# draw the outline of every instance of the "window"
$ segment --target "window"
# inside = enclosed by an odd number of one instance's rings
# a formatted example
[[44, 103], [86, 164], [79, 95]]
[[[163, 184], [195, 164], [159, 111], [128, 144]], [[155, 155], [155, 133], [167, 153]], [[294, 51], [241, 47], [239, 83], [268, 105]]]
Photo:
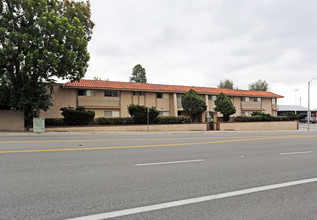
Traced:
[[255, 96], [254, 101], [255, 102], [261, 102], [261, 98], [256, 98]]
[[199, 95], [200, 98], [205, 101], [205, 95]]
[[159, 114], [161, 116], [169, 116], [169, 112], [167, 111], [160, 111]]
[[250, 112], [244, 111], [243, 111], [240, 113], [244, 116], [250, 116], [251, 115]]
[[107, 110], [105, 111], [104, 112], [104, 116], [107, 117], [120, 117], [120, 111], [118, 110]]
[[120, 93], [119, 91], [112, 91], [109, 90], [105, 91], [104, 95], [105, 93], [105, 97], [119, 97]]
[[163, 98], [164, 99], [169, 98], [169, 94], [167, 93], [157, 93], [157, 97], [158, 99]]
[[276, 99], [272, 99], [272, 104], [276, 104]]
[[78, 90], [78, 96], [95, 96], [94, 90]]
[[144, 96], [145, 95], [144, 92], [133, 92], [133, 96]]
[[215, 101], [217, 97], [216, 95], [208, 95], [208, 100], [212, 100]]
[[249, 97], [241, 97], [241, 101], [244, 102], [249, 102]]

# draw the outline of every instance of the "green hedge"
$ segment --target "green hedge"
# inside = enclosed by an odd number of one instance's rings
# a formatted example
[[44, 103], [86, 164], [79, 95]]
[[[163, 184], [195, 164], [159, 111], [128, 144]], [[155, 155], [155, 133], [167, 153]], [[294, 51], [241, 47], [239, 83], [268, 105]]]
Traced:
[[65, 124], [63, 119], [61, 118], [45, 118], [45, 127], [50, 126], [64, 126]]
[[64, 123], [68, 125], [87, 125], [93, 121], [95, 114], [95, 112], [91, 111], [86, 111], [83, 107], [79, 107], [75, 109], [68, 108], [64, 107], [64, 108], [59, 109], [63, 112], [61, 113], [64, 117]]
[[263, 117], [259, 115], [255, 115], [257, 116], [237, 116], [235, 119], [235, 121], [240, 122], [248, 122], [265, 121], [292, 121], [295, 120], [291, 117], [283, 116], [269, 116], [271, 117], [265, 116]]
[[180, 124], [191, 123], [192, 121], [190, 117], [182, 116], [159, 116], [158, 118], [157, 116], [156, 123], [161, 124]]
[[123, 118], [117, 117], [111, 118], [99, 117], [101, 118], [97, 118], [96, 121], [98, 125], [120, 125], [133, 124], [133, 119], [130, 117], [121, 117]]

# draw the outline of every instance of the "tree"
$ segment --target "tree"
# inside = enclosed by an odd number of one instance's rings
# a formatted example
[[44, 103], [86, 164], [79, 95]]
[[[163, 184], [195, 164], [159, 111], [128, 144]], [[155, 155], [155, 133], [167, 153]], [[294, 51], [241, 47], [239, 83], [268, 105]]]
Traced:
[[215, 101], [215, 106], [216, 104], [215, 110], [216, 112], [220, 112], [223, 114], [223, 118], [225, 122], [229, 121], [230, 119], [230, 115], [231, 115], [237, 112], [233, 104], [228, 96], [223, 93], [220, 93], [217, 97]]
[[228, 79], [223, 80], [225, 81], [220, 81], [219, 86], [218, 84], [218, 88], [233, 89], [233, 81]]
[[138, 64], [133, 68], [132, 75], [130, 77], [130, 82], [143, 83], [147, 83], [146, 72], [144, 68], [139, 64]]
[[193, 122], [195, 120], [199, 115], [205, 111], [206, 111], [207, 107], [205, 101], [202, 99], [200, 97], [194, 89], [191, 89], [183, 95], [181, 99], [181, 103], [183, 107], [185, 113], [188, 113]]
[[41, 110], [47, 111], [51, 105], [51, 95], [53, 92], [53, 83], [55, 83], [57, 78], [66, 79], [73, 81], [81, 79], [84, 75], [88, 67], [89, 55], [87, 48], [88, 42], [91, 38], [94, 23], [90, 19], [91, 15], [89, 2], [66, 0], [2, 0], [0, 3], [0, 74], [0, 106], [7, 106], [24, 112], [26, 124], [29, 127], [32, 117], [38, 117]]
[[269, 90], [269, 86], [267, 82], [265, 80], [263, 81], [260, 79], [255, 82], [248, 85], [249, 89], [249, 90], [260, 91], [267, 91]]

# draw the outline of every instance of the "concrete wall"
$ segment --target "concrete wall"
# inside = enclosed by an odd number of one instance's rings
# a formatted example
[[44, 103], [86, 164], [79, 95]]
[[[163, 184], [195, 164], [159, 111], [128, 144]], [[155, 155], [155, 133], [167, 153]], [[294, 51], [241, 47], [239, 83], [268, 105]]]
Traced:
[[270, 130], [297, 130], [298, 128], [298, 122], [296, 121], [281, 121], [273, 122], [269, 121], [267, 122], [241, 122], [227, 123], [223, 123], [219, 122], [219, 130], [222, 131], [251, 131]]
[[0, 131], [24, 131], [24, 116], [23, 112], [18, 111], [14, 110], [0, 110]]
[[[50, 128], [46, 128], [46, 132], [68, 132], [83, 131], [81, 132], [89, 131], [93, 131], [100, 132], [104, 131], [111, 132], [123, 132], [121, 131], [128, 132], [143, 132], [147, 131], [147, 126], [145, 125], [131, 125], [127, 126], [94, 126], [88, 127], [90, 126], [84, 127], [68, 127]], [[205, 124], [170, 124], [166, 125], [149, 125], [149, 131], [155, 131], [159, 132], [170, 131], [206, 131], [207, 129], [207, 125]]]
[[49, 118], [63, 118], [59, 109], [63, 107], [77, 107], [77, 90], [75, 89], [67, 89], [63, 88], [59, 85], [54, 85], [54, 94], [52, 94], [52, 100], [53, 106], [51, 106], [49, 110], [45, 112], [43, 110], [40, 114], [40, 117]]

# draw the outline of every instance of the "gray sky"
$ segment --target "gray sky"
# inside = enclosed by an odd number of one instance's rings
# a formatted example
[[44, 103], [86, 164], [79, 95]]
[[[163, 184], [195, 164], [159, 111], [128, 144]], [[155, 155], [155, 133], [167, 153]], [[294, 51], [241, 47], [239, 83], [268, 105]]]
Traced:
[[[295, 104], [295, 92], [296, 94], [296, 104], [300, 104], [298, 97], [302, 97], [302, 105], [307, 107], [307, 82], [317, 76], [317, 1], [311, 0], [302, 1], [298, 0], [189, 0], [90, 0], [92, 8], [92, 19], [96, 25], [94, 29], [93, 37], [89, 44], [89, 50], [91, 58], [85, 79], [91, 79], [96, 76], [113, 81], [128, 81], [134, 66], [140, 63], [146, 70], [146, 75], [149, 83], [217, 87], [221, 79], [231, 79], [239, 89], [248, 89], [248, 85], [259, 79], [265, 80], [269, 83], [271, 92], [286, 96], [279, 100], [279, 104]], [[311, 108], [317, 108], [317, 79], [311, 83]]]

